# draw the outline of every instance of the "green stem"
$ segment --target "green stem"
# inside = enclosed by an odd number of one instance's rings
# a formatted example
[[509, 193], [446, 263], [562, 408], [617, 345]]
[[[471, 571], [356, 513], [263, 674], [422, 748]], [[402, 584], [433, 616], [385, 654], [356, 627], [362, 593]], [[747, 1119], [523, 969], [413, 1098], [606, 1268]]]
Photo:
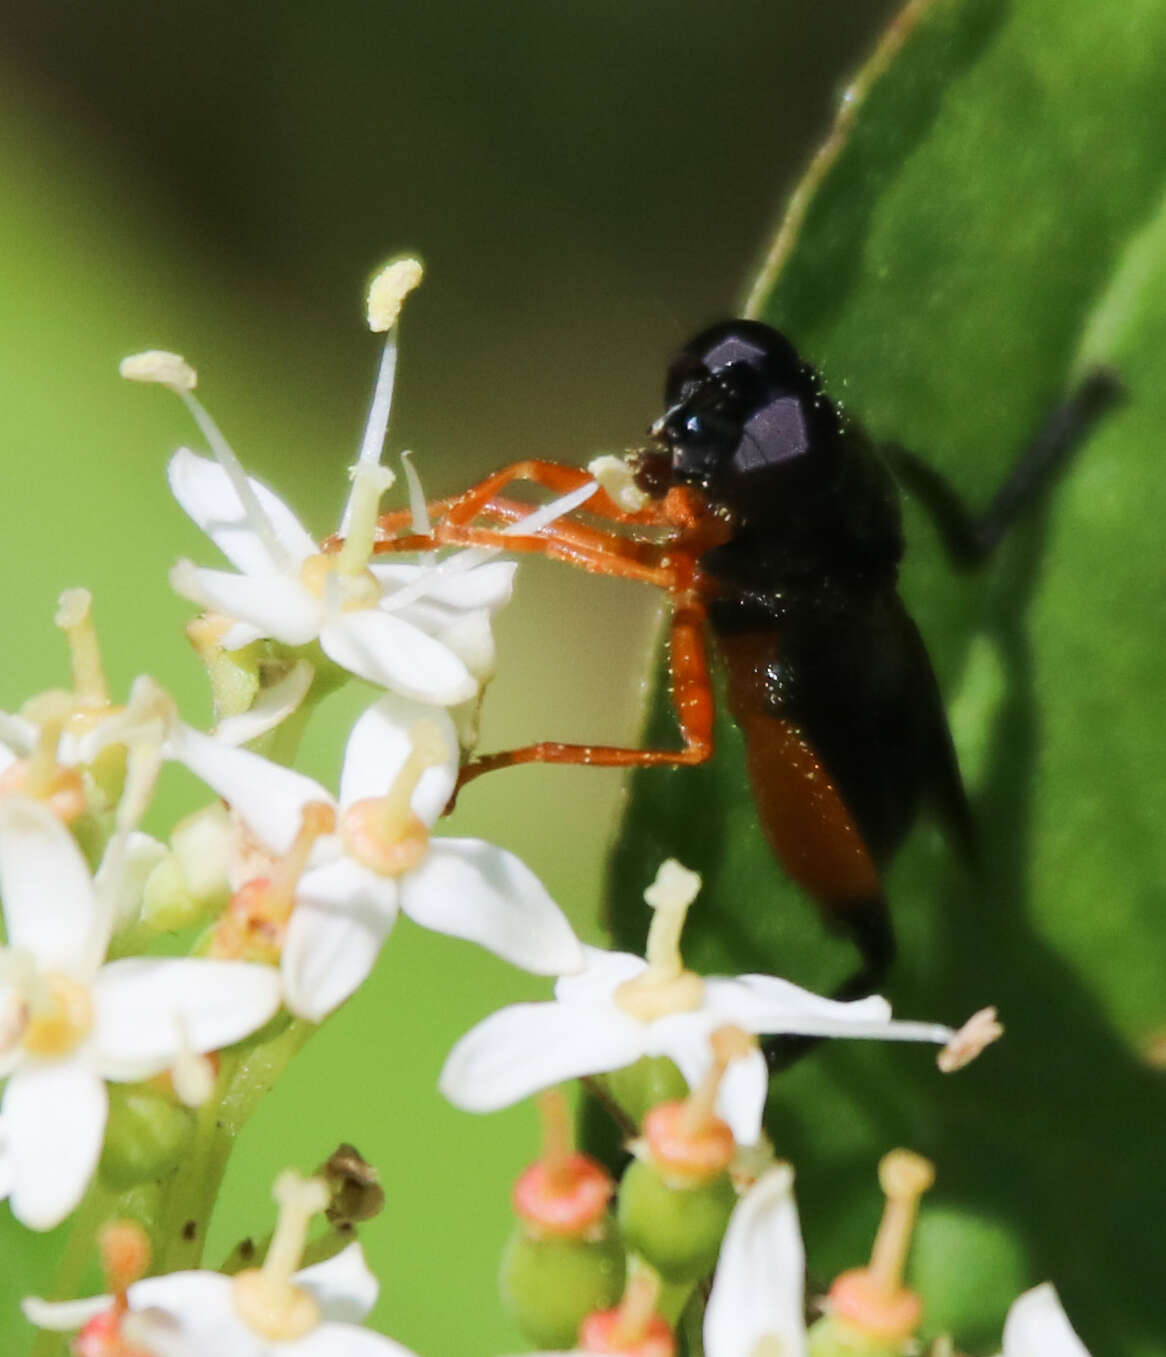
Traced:
[[294, 1019], [268, 1040], [225, 1055], [214, 1095], [200, 1109], [191, 1151], [168, 1188], [155, 1240], [155, 1273], [197, 1268], [201, 1264], [209, 1221], [235, 1140], [258, 1103], [315, 1029], [314, 1024]]

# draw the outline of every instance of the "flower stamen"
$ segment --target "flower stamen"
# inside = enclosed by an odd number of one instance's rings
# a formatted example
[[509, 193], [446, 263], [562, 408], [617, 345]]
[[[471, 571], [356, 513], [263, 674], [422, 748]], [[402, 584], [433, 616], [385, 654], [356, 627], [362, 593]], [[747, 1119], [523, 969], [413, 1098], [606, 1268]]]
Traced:
[[299, 1266], [311, 1217], [327, 1208], [329, 1196], [327, 1186], [318, 1178], [305, 1179], [292, 1170], [277, 1177], [274, 1194], [281, 1211], [262, 1267], [241, 1272], [233, 1283], [233, 1298], [236, 1312], [252, 1330], [271, 1341], [289, 1341], [302, 1337], [316, 1327], [321, 1317], [319, 1305], [312, 1295], [291, 1280]]
[[197, 374], [179, 355], [158, 351], [148, 351], [124, 358], [119, 366], [119, 374], [125, 379], [162, 384], [175, 393], [185, 405], [206, 439], [215, 458], [227, 476], [248, 522], [266, 548], [276, 566], [290, 571], [292, 564], [236, 455], [208, 411], [193, 393], [197, 382]]
[[92, 595], [88, 589], [74, 588], [61, 593], [53, 623], [65, 633], [70, 650], [74, 697], [77, 705], [91, 712], [104, 712], [110, 708], [111, 702], [96, 630], [92, 616]]
[[436, 722], [422, 717], [410, 730], [411, 749], [386, 796], [356, 801], [345, 810], [341, 832], [346, 848], [360, 862], [382, 875], [393, 876], [414, 869], [428, 851], [429, 829], [412, 810], [411, 802], [416, 789], [426, 769], [444, 764], [449, 757], [442, 731]]
[[701, 877], [669, 858], [661, 866], [654, 881], [644, 892], [644, 899], [654, 910], [645, 951], [648, 967], [644, 972], [619, 986], [614, 997], [616, 1004], [630, 1015], [645, 1023], [669, 1013], [696, 1011], [703, 1003], [704, 985], [700, 977], [684, 967], [679, 941], [688, 910], [700, 889]]
[[302, 810], [300, 829], [290, 850], [272, 869], [270, 875], [251, 879], [235, 892], [225, 912], [216, 925], [208, 953], [218, 959], [241, 959], [273, 963], [278, 960], [286, 927], [294, 907], [298, 882], [307, 868], [316, 841], [336, 829], [336, 812], [327, 802], [308, 802]]

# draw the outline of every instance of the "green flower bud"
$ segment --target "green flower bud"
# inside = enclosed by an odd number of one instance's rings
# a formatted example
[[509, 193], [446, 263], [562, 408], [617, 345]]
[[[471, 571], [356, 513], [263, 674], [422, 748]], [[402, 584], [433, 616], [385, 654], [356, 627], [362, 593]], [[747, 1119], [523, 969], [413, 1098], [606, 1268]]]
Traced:
[[708, 1273], [714, 1265], [737, 1196], [727, 1173], [721, 1173], [706, 1181], [689, 1187], [670, 1182], [649, 1162], [637, 1159], [627, 1168], [619, 1188], [618, 1218], [625, 1245], [645, 1258], [667, 1282], [695, 1281]]
[[155, 931], [170, 931], [196, 925], [220, 913], [229, 900], [228, 867], [236, 839], [236, 831], [228, 811], [218, 802], [187, 817], [176, 826], [171, 836], [171, 853], [152, 871], [145, 884], [141, 914], [143, 923]]
[[187, 1150], [194, 1131], [195, 1114], [168, 1094], [144, 1084], [124, 1085], [109, 1085], [109, 1117], [99, 1171], [105, 1186], [119, 1192], [140, 1183], [161, 1179], [175, 1171]]
[[626, 1068], [615, 1071], [604, 1077], [610, 1094], [633, 1122], [639, 1125], [647, 1111], [658, 1104], [683, 1098], [689, 1090], [687, 1084], [674, 1063], [666, 1057], [644, 1057]]
[[615, 1306], [623, 1292], [626, 1266], [624, 1254], [613, 1228], [606, 1231], [603, 1238], [596, 1240], [533, 1238], [521, 1224], [516, 1227], [504, 1250], [500, 1271], [500, 1288], [503, 1304], [528, 1340], [543, 1349], [569, 1349], [575, 1346], [580, 1324], [587, 1314]]

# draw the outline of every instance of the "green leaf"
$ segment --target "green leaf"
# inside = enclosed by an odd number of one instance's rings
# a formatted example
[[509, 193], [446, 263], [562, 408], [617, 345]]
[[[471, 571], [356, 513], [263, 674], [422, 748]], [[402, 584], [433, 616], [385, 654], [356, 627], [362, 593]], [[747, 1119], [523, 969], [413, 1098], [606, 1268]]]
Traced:
[[[963, 1350], [996, 1350], [1005, 1309], [1019, 1288], [1051, 1277], [1091, 1352], [1166, 1354], [1166, 1293], [1160, 1285], [1160, 1233], [1166, 1205], [1160, 1146], [1166, 1090], [1151, 1053], [1166, 1027], [1165, 712], [1160, 695], [1166, 482], [1159, 467], [1166, 416], [1166, 122], [1160, 117], [1166, 3], [1136, 0], [1118, 7], [1064, 4], [1064, 0], [912, 4], [846, 105], [837, 134], [794, 199], [794, 213], [753, 295], [752, 312], [786, 332], [875, 437], [921, 452], [977, 505], [985, 504], [1041, 418], [1089, 363], [1117, 367], [1129, 397], [1080, 452], [1059, 487], [975, 576], [953, 576], [922, 513], [909, 504], [902, 594], [925, 635], [950, 711], [982, 842], [984, 869], [975, 881], [929, 826], [917, 830], [888, 879], [901, 950], [890, 992], [899, 1014], [958, 1022], [984, 1003], [999, 1003], [1009, 1034], [968, 1071], [941, 1078], [926, 1051], [841, 1044], [817, 1052], [776, 1081], [769, 1120], [779, 1151], [795, 1161], [812, 1275], [821, 1281], [863, 1258], [878, 1216], [875, 1160], [894, 1143], [908, 1143], [937, 1161], [936, 1222], [920, 1239], [930, 1330], [954, 1323]], [[762, 843], [746, 783], [739, 733], [722, 717], [715, 761], [702, 769], [638, 774], [612, 869], [613, 930], [623, 945], [642, 940], [646, 912], [639, 898], [662, 856], [675, 854], [706, 877], [685, 941], [691, 962], [707, 970], [769, 970], [827, 988], [855, 967], [847, 945], [827, 937]], [[659, 684], [647, 738], [674, 744], [676, 731]]]

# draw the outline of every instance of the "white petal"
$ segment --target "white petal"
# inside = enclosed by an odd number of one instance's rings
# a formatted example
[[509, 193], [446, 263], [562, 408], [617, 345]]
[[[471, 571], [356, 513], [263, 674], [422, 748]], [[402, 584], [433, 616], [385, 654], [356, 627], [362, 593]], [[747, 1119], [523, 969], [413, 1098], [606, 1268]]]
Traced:
[[0, 800], [0, 886], [9, 947], [30, 951], [41, 970], [59, 970], [87, 979], [100, 963], [109, 935], [111, 912], [99, 904], [86, 862], [70, 833], [43, 804], [15, 796]]
[[885, 1036], [893, 1027], [889, 1002], [877, 995], [854, 1001], [838, 1001], [823, 997], [777, 977], [748, 975], [733, 979], [713, 977], [706, 978], [706, 1008], [721, 1023], [731, 1022], [752, 1033], [790, 1033], [824, 1036]]
[[427, 928], [478, 943], [516, 965], [538, 974], [556, 975], [581, 969], [584, 963], [582, 948], [564, 915], [532, 872], [515, 855], [476, 839], [435, 839], [423, 864], [401, 880], [401, 909], [416, 922]]
[[159, 1331], [149, 1334], [150, 1348], [161, 1357], [259, 1357], [268, 1351], [255, 1334], [238, 1316], [233, 1303], [231, 1279], [209, 1271], [187, 1271], [146, 1279], [129, 1287], [128, 1298], [135, 1317], [156, 1322]]
[[476, 695], [478, 686], [460, 659], [453, 652], [404, 620], [373, 608], [328, 615], [320, 630], [320, 642], [326, 654], [345, 669], [369, 681], [422, 702], [451, 706]]
[[619, 985], [643, 973], [647, 968], [647, 962], [641, 957], [621, 952], [613, 952], [587, 945], [583, 945], [584, 969], [578, 973], [564, 976], [555, 983], [555, 995], [558, 1000], [569, 1003], [587, 1001], [608, 1000]]
[[62, 1221], [78, 1205], [95, 1170], [101, 1149], [109, 1103], [103, 1081], [77, 1059], [25, 1066], [13, 1073], [4, 1092], [3, 1109], [14, 1176], [10, 1198], [13, 1214], [24, 1224], [36, 1230], [48, 1230]]
[[146, 1078], [172, 1065], [185, 1048], [202, 1053], [230, 1046], [268, 1021], [280, 1005], [281, 991], [278, 973], [271, 967], [235, 961], [133, 957], [104, 966], [93, 985], [95, 1056], [105, 1077], [122, 1080]]
[[360, 1323], [372, 1309], [379, 1293], [379, 1283], [368, 1267], [360, 1243], [354, 1242], [328, 1260], [296, 1272], [294, 1282], [310, 1292], [320, 1305], [323, 1318], [328, 1321], [352, 1323]]
[[138, 919], [145, 882], [156, 866], [165, 859], [168, 853], [166, 846], [146, 833], [134, 830], [127, 838], [124, 857], [110, 857], [108, 848], [117, 843], [117, 838], [111, 840], [101, 866], [95, 876], [95, 883], [100, 890], [110, 869], [119, 873], [117, 892], [112, 902], [115, 915], [114, 928], [120, 928]]
[[68, 1332], [78, 1330], [92, 1318], [109, 1308], [113, 1300], [113, 1296], [105, 1295], [70, 1301], [58, 1302], [48, 1301], [38, 1297], [25, 1297], [21, 1303], [21, 1309], [26, 1319], [36, 1327], [55, 1332]]
[[562, 1005], [558, 1003], [517, 1004], [498, 1011], [473, 1028], [452, 1050], [440, 1075], [439, 1088], [452, 1103], [470, 1112], [491, 1112], [510, 1105], [536, 1091], [581, 1075], [609, 1072], [632, 1063], [646, 1053], [645, 1026], [605, 1004]]
[[191, 566], [189, 562], [180, 562], [171, 570], [170, 583], [177, 593], [202, 608], [220, 613], [249, 625], [261, 635], [291, 646], [303, 645], [315, 638], [319, 629], [322, 611], [319, 601], [295, 579], [277, 574], [245, 575]]
[[340, 804], [345, 807], [360, 799], [384, 796], [399, 774], [412, 748], [410, 733], [415, 724], [422, 719], [437, 724], [446, 748], [446, 761], [425, 770], [411, 799], [411, 808], [426, 825], [432, 825], [444, 810], [456, 783], [460, 753], [454, 724], [446, 710], [393, 694], [386, 694], [357, 720], [348, 738], [340, 782]]
[[0, 772], [18, 757], [27, 757], [36, 746], [39, 738], [39, 729], [36, 724], [20, 716], [0, 711]]
[[[202, 530], [207, 533], [235, 567], [246, 574], [270, 572], [277, 568], [261, 539], [249, 523], [228, 475], [216, 461], [199, 456], [184, 447], [174, 454], [167, 469], [171, 489], [181, 506]], [[317, 545], [285, 503], [264, 485], [249, 477], [249, 482], [281, 545], [296, 566], [318, 551]]]
[[263, 629], [245, 622], [235, 621], [223, 636], [220, 643], [223, 650], [228, 651], [234, 651], [242, 648], [265, 636]]
[[483, 608], [496, 611], [511, 599], [517, 563], [510, 561], [494, 561], [454, 574], [438, 574], [432, 567], [400, 563], [371, 565], [370, 570], [386, 589], [385, 604], [392, 608], [392, 586], [411, 584], [429, 574], [432, 578], [424, 596], [428, 600], [459, 610]]
[[1003, 1339], [1003, 1357], [1089, 1357], [1087, 1350], [1072, 1328], [1052, 1284], [1046, 1282], [1021, 1295], [1010, 1308], [1005, 1325]]
[[348, 858], [311, 871], [301, 881], [283, 948], [281, 967], [285, 997], [289, 1009], [298, 1016], [318, 1022], [347, 999], [369, 974], [397, 916], [397, 881], [378, 876]]
[[787, 1165], [777, 1165], [763, 1175], [735, 1207], [723, 1242], [704, 1321], [704, 1350], [708, 1357], [752, 1357], [764, 1337], [777, 1341], [773, 1349], [784, 1357], [804, 1357], [808, 1350], [804, 1318], [804, 1250], [792, 1190], [792, 1173]]
[[303, 807], [310, 802], [324, 802], [335, 805], [334, 799], [322, 786], [304, 775], [276, 764], [250, 751], [231, 747], [187, 727], [181, 727], [172, 737], [167, 755], [184, 764], [198, 777], [224, 798], [257, 838], [274, 854], [287, 853], [299, 831]]
[[764, 1056], [759, 1049], [731, 1063], [718, 1090], [716, 1109], [718, 1115], [728, 1123], [739, 1145], [755, 1145], [760, 1138], [768, 1085], [768, 1072]]
[[394, 1340], [367, 1329], [348, 1324], [324, 1323], [303, 1338], [278, 1346], [279, 1357], [417, 1357], [414, 1353]]
[[297, 710], [310, 689], [315, 673], [313, 666], [306, 659], [297, 661], [281, 679], [260, 691], [259, 696], [247, 712], [225, 718], [219, 722], [214, 734], [215, 740], [237, 746], [248, 743], [278, 726]]

